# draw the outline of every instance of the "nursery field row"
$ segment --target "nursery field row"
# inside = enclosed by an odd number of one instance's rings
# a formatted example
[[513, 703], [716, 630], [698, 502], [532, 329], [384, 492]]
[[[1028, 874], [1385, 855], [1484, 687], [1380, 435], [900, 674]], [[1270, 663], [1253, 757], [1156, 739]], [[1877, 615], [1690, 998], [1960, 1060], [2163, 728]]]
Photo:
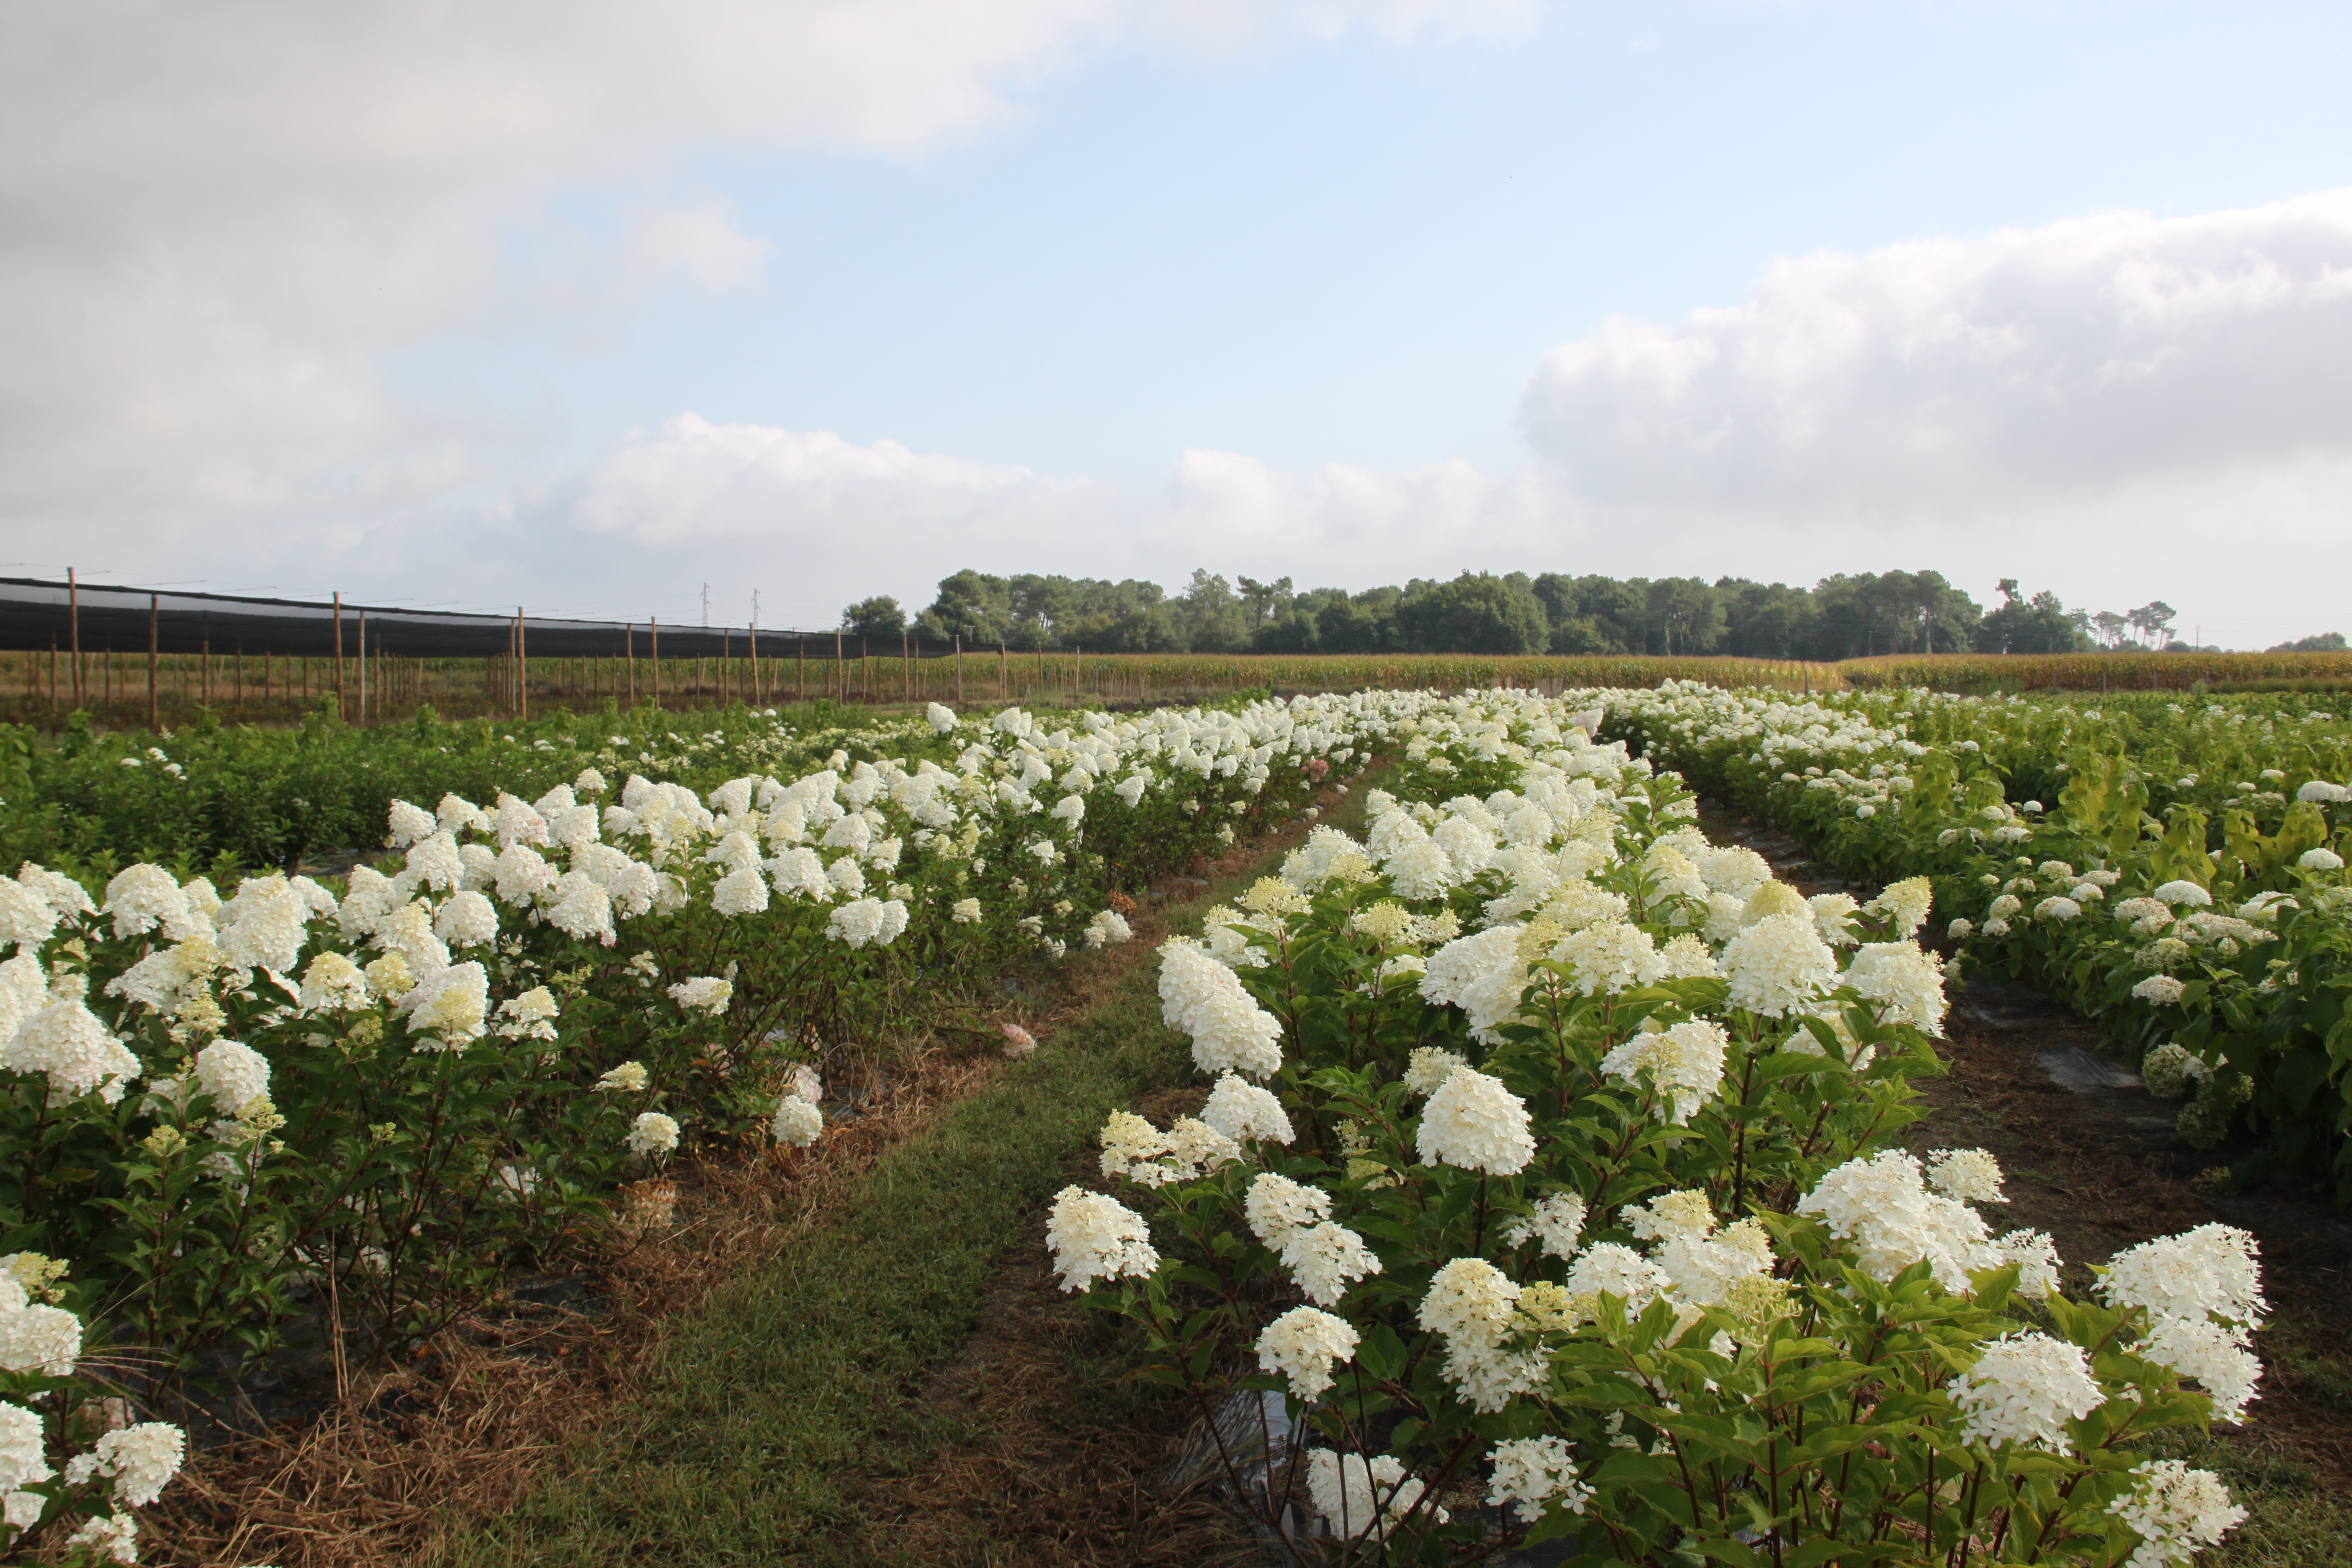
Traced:
[[2196, 1147], [2234, 1146], [2237, 1181], [2255, 1186], [2276, 1173], [2352, 1204], [2352, 893], [2342, 868], [2352, 849], [2352, 724], [2284, 699], [2175, 703], [2134, 698], [2100, 707], [1900, 693], [1792, 701], [1686, 686], [1605, 696], [1611, 731], [1748, 814], [1769, 818], [1854, 876], [1932, 878], [1949, 937], [1971, 961], [2030, 979], [2095, 1021], [2151, 1082], [2189, 1098], [2179, 1130]]
[[[337, 1364], [393, 1357], [439, 1331], [520, 1267], [665, 1223], [665, 1164], [683, 1153], [740, 1157], [810, 1145], [823, 1134], [828, 1079], [857, 1079], [903, 1039], [1025, 966], [1129, 939], [1130, 890], [1297, 812], [1336, 771], [1351, 773], [1420, 699], [1386, 696], [1041, 723], [1016, 709], [973, 726], [937, 705], [917, 725], [859, 732], [800, 770], [737, 772], [709, 790], [580, 766], [529, 800], [502, 789], [394, 801], [371, 837], [392, 849], [329, 883], [272, 871], [224, 886], [140, 861], [90, 884], [30, 863], [0, 889], [0, 1385], [9, 1430], [6, 1531], [125, 1530], [184, 1439], [158, 1420], [98, 1440], [97, 1459], [59, 1468], [40, 1457], [87, 1447], [98, 1395], [121, 1394], [148, 1415], [211, 1408], [247, 1356], [268, 1352], [298, 1322], [331, 1334]], [[812, 745], [767, 727], [687, 748], [703, 767]], [[138, 770], [176, 786], [190, 770], [149, 756]], [[142, 1479], [106, 1467], [125, 1444], [139, 1446]], [[510, 764], [541, 762], [556, 748], [514, 745], [497, 753]]]
[[1931, 900], [1925, 879], [1898, 879], [1873, 900], [1798, 895], [1752, 851], [1710, 845], [1683, 781], [1570, 723], [1570, 705], [1522, 693], [1481, 693], [1411, 717], [1393, 788], [1368, 795], [1364, 839], [1319, 829], [1281, 870], [1161, 951], [1160, 997], [1210, 1089], [1199, 1113], [1162, 1126], [1116, 1113], [1099, 1134], [1101, 1182], [1062, 1191], [1045, 1232], [1065, 1289], [1087, 1290], [1129, 1323], [1144, 1374], [1198, 1401], [1231, 1489], [1262, 1530], [1333, 1562], [1463, 1562], [1529, 1542], [1561, 1541], [1574, 1564], [2183, 1561], [2243, 1518], [2216, 1478], [2147, 1451], [2166, 1428], [2241, 1416], [2260, 1370], [2247, 1341], [2263, 1309], [2249, 1236], [2217, 1225], [2147, 1243], [2113, 1259], [2091, 1301], [2066, 1300], [2048, 1236], [1992, 1232], [1976, 1205], [2000, 1201], [2003, 1174], [1983, 1150], [1942, 1150], [1923, 1163], [1892, 1143], [1918, 1113], [1910, 1079], [1932, 1072], [1946, 1005], [1940, 962], [1915, 940]]

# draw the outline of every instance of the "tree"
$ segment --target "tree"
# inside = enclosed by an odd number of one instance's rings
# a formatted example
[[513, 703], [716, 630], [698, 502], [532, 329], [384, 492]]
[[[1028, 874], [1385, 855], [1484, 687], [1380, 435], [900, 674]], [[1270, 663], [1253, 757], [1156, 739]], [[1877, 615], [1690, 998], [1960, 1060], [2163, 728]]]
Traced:
[[898, 600], [888, 595], [876, 595], [845, 606], [840, 625], [845, 631], [858, 637], [897, 637], [907, 629], [907, 618]]
[[1464, 573], [1453, 582], [1432, 585], [1402, 600], [1397, 612], [1398, 626], [1415, 651], [1515, 655], [1543, 652], [1549, 637], [1541, 606], [1531, 592], [1524, 591], [1492, 574]]
[[2147, 646], [2161, 648], [2170, 638], [2173, 629], [2172, 623], [2178, 612], [2159, 599], [2129, 612], [2125, 618], [2126, 624]]
[[1292, 579], [1286, 576], [1271, 584], [1262, 584], [1245, 575], [1238, 578], [1241, 602], [1245, 611], [1251, 630], [1255, 632], [1276, 614], [1288, 608], [1293, 599]]
[[2045, 654], [2080, 651], [2089, 645], [2083, 628], [2088, 622], [2087, 612], [2067, 612], [2055, 595], [2045, 590], [2028, 600], [2019, 597], [2016, 579], [2003, 579], [2000, 586], [2006, 603], [1984, 617], [1977, 631], [1976, 647], [1979, 651], [2021, 654]]
[[2305, 653], [2345, 651], [2348, 646], [2345, 635], [2339, 632], [2329, 632], [2302, 638], [2272, 647], [2267, 651], [2273, 653]]
[[1009, 581], [966, 568], [940, 580], [935, 603], [922, 613], [918, 624], [920, 629], [934, 637], [961, 637], [968, 643], [982, 645], [1008, 638], [1011, 605]]

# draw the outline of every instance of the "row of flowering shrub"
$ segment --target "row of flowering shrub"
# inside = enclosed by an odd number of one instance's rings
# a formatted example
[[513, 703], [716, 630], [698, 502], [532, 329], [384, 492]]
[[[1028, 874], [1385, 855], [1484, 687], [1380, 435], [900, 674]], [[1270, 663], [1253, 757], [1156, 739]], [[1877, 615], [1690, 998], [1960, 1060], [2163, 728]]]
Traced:
[[1683, 782], [1587, 735], [1564, 704], [1493, 692], [1412, 714], [1394, 793], [1373, 792], [1362, 841], [1320, 826], [1281, 869], [1161, 952], [1160, 995], [1210, 1088], [1201, 1111], [1163, 1128], [1121, 1112], [1101, 1131], [1101, 1188], [1070, 1185], [1055, 1201], [1047, 1236], [1063, 1284], [1130, 1322], [1148, 1376], [1198, 1397], [1236, 1495], [1301, 1555], [1330, 1562], [1462, 1563], [1518, 1543], [1566, 1539], [1573, 1563], [2166, 1563], [2185, 1560], [2243, 1517], [2215, 1477], [2147, 1454], [2147, 1438], [2244, 1411], [2260, 1368], [2246, 1343], [2264, 1308], [2250, 1237], [2218, 1226], [2145, 1244], [2102, 1270], [2095, 1300], [2066, 1300], [2052, 1240], [2033, 1231], [1995, 1235], [1977, 1205], [2000, 1200], [2001, 1173], [1982, 1150], [1906, 1153], [1890, 1138], [1916, 1117], [1909, 1077], [1930, 1070], [1946, 1005], [1939, 961], [1914, 940], [1930, 908], [1925, 879], [1900, 880], [1872, 900], [1798, 895], [1751, 851], [1709, 845]]
[[706, 790], [732, 776], [804, 773], [838, 747], [862, 759], [950, 757], [920, 718], [796, 726], [772, 710], [738, 707], [690, 714], [610, 703], [601, 714], [562, 713], [540, 720], [442, 721], [428, 708], [408, 722], [364, 727], [347, 725], [323, 698], [298, 727], [225, 726], [209, 715], [178, 731], [100, 731], [79, 714], [47, 743], [28, 727], [0, 725], [0, 867], [32, 859], [100, 884], [124, 865], [143, 858], [223, 881], [241, 870], [286, 868], [375, 844], [391, 799], [511, 794], [533, 799], [589, 766], [615, 778], [635, 773]]
[[[331, 886], [302, 876], [254, 875], [228, 889], [138, 862], [94, 887], [29, 863], [0, 887], [0, 1545], [35, 1524], [54, 1543], [105, 1489], [65, 1461], [89, 1423], [65, 1388], [112, 1393], [117, 1415], [178, 1413], [299, 1321], [343, 1337], [355, 1356], [409, 1346], [544, 1256], [662, 1222], [665, 1163], [683, 1152], [755, 1156], [823, 1135], [826, 1077], [930, 1022], [1014, 966], [1129, 939], [1129, 893], [1307, 804], [1332, 769], [1356, 768], [1421, 700], [1379, 694], [1047, 723], [1013, 709], [974, 727], [935, 704], [923, 742], [946, 760], [833, 756], [797, 778], [739, 775], [708, 792], [586, 769], [537, 795], [392, 803], [385, 858]], [[153, 1493], [145, 1459], [111, 1495], [133, 1505]], [[104, 1352], [76, 1371], [84, 1338]]]
[[2192, 1145], [2216, 1148], [2240, 1128], [2263, 1141], [2238, 1166], [2248, 1182], [2280, 1169], [2352, 1205], [2352, 892], [2344, 866], [2352, 850], [2352, 725], [2252, 700], [2083, 708], [1911, 693], [1805, 701], [1674, 685], [1652, 692], [1608, 694], [1609, 723], [1651, 755], [1864, 875], [1932, 876], [1949, 936], [1976, 959], [2050, 989], [2092, 1018], [2140, 1064], [2152, 1090], [2187, 1101], [2179, 1128]]

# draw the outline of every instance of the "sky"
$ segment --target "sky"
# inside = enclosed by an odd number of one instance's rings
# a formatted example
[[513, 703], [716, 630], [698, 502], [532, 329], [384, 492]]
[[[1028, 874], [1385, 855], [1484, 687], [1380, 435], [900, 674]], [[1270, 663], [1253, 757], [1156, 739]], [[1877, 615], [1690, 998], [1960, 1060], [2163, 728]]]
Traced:
[[1185, 581], [1193, 569], [1352, 589], [1468, 570], [1746, 576], [1807, 584], [1833, 572], [1937, 569], [1988, 604], [2003, 576], [2094, 609], [2169, 602], [2183, 632], [2244, 647], [2352, 625], [2352, 9], [2339, 5], [1463, 0], [578, 0], [321, 8], [278, 0], [17, 0], [0, 25], [0, 573], [532, 612], [695, 620], [782, 626], [823, 627], [868, 593], [920, 606], [956, 568]]

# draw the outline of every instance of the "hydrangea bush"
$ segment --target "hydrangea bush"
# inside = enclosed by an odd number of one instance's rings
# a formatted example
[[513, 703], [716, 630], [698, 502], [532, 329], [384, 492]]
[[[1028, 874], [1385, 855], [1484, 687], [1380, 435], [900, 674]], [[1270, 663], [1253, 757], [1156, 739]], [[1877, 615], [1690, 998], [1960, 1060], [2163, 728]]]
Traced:
[[[1925, 1163], [1885, 1144], [1915, 1115], [1908, 1078], [1931, 1070], [1945, 1005], [1939, 962], [1915, 941], [1930, 906], [1924, 880], [1896, 882], [1873, 901], [1796, 895], [1751, 851], [1708, 845], [1680, 780], [1588, 736], [1561, 702], [1492, 692], [1414, 714], [1395, 793], [1373, 792], [1364, 840], [1319, 828], [1281, 870], [1161, 953], [1161, 997], [1211, 1089], [1200, 1112], [1162, 1129], [1122, 1112], [1101, 1133], [1102, 1191], [1072, 1185], [1055, 1200], [1047, 1234], [1062, 1283], [1132, 1323], [1147, 1376], [1200, 1399], [1238, 1493], [1270, 1530], [1328, 1561], [1454, 1562], [1517, 1542], [1572, 1537], [1574, 1563], [2178, 1562], [2241, 1517], [2212, 1477], [2148, 1461], [2138, 1438], [2242, 1410], [2257, 1370], [2245, 1341], [2263, 1308], [2249, 1238], [2215, 1226], [2119, 1258], [2095, 1302], [2061, 1297], [2055, 1248], [2039, 1233], [1993, 1234], [1975, 1205], [2000, 1197], [2000, 1171], [1983, 1151], [1944, 1151]], [[1256, 1435], [1234, 1443], [1232, 1409], [1259, 1411]], [[1258, 1396], [1288, 1409], [1295, 1438]]]
[[58, 1261], [65, 1300], [137, 1351], [122, 1375], [148, 1398], [215, 1352], [261, 1349], [306, 1304], [367, 1351], [391, 1349], [435, 1331], [520, 1262], [608, 1223], [617, 1188], [686, 1153], [808, 1146], [823, 1135], [825, 1072], [879, 1053], [1012, 965], [1129, 939], [1114, 897], [1301, 808], [1329, 767], [1358, 762], [1419, 699], [1379, 695], [1043, 722], [1014, 708], [976, 725], [935, 704], [922, 728], [940, 755], [853, 763], [844, 749], [796, 778], [739, 775], [707, 792], [588, 769], [537, 795], [392, 802], [384, 858], [331, 887], [302, 876], [249, 876], [230, 890], [140, 862], [94, 887], [29, 863], [0, 889], [0, 1249]]
[[1767, 816], [1856, 876], [1932, 877], [1949, 937], [1979, 961], [2059, 994], [2136, 1058], [2175, 1045], [2198, 1063], [2190, 1087], [2168, 1055], [2147, 1069], [2170, 1097], [2189, 1096], [2179, 1131], [2194, 1145], [2212, 1148], [2242, 1127], [2265, 1141], [2242, 1174], [2259, 1181], [2275, 1163], [2352, 1203], [2352, 1026], [2342, 1004], [2352, 977], [2352, 889], [2344, 868], [2352, 847], [2352, 732], [2331, 716], [2283, 714], [2253, 702], [2109, 704], [2105, 709], [1907, 692], [1812, 700], [1671, 684], [1654, 691], [1598, 694], [1612, 731], [1752, 814]]

